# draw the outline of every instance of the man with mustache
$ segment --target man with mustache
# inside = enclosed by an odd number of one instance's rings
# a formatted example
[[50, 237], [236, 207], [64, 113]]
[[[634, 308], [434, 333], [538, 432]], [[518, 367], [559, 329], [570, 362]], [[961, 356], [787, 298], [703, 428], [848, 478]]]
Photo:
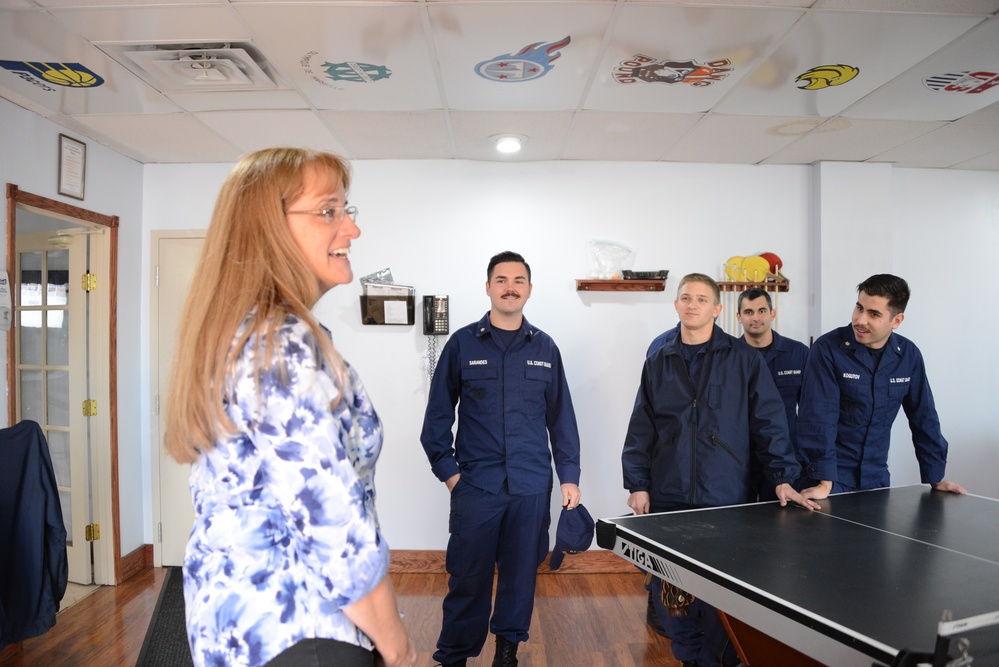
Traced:
[[889, 274], [877, 274], [860, 283], [851, 325], [838, 328], [818, 338], [812, 346], [804, 375], [798, 417], [798, 447], [803, 466], [802, 495], [818, 500], [832, 493], [890, 487], [888, 461], [891, 427], [901, 406], [908, 418], [922, 482], [944, 492], [967, 493], [961, 485], [944, 479], [948, 445], [941, 432], [940, 424], [920, 351], [911, 341], [893, 332], [902, 322], [910, 291], [905, 279]]
[[[532, 290], [530, 267], [521, 255], [507, 251], [493, 256], [488, 264], [486, 290], [492, 308], [480, 320], [456, 331], [443, 348], [431, 383], [421, 441], [435, 475], [451, 492], [449, 533], [446, 561], [450, 589], [444, 599], [442, 628], [433, 658], [443, 666], [465, 666], [467, 658], [479, 655], [490, 629], [497, 636], [493, 667], [516, 667], [518, 644], [527, 640], [533, 611], [536, 571], [548, 553], [553, 460], [561, 485], [562, 507], [574, 508], [579, 504], [580, 448], [577, 424], [559, 350], [550, 337], [527, 321], [522, 312]], [[498, 571], [495, 607], [489, 617], [495, 567]], [[458, 418], [457, 436], [452, 438], [456, 406]]]

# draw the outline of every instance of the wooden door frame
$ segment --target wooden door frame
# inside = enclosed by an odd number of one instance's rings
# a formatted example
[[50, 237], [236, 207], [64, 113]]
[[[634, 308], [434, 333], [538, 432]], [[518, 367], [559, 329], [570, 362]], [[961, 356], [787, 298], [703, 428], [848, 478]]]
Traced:
[[[116, 350], [117, 308], [118, 236], [119, 217], [102, 214], [21, 190], [14, 184], [6, 183], [7, 205], [7, 267], [16, 266], [16, 210], [19, 205], [36, 209], [47, 214], [74, 220], [80, 220], [105, 227], [110, 231], [109, 283], [109, 355], [108, 384], [109, 404], [108, 409], [110, 454], [107, 473], [110, 484], [110, 509], [112, 523], [110, 532], [112, 542], [111, 561], [111, 571], [102, 583], [120, 584], [122, 580], [122, 564], [121, 560], [118, 455], [117, 354]], [[14, 334], [7, 335], [7, 360], [8, 424], [12, 425], [16, 419], [16, 379], [13, 361], [15, 352]], [[95, 562], [95, 576], [106, 569], [102, 563]], [[98, 499], [94, 506], [102, 506]]]

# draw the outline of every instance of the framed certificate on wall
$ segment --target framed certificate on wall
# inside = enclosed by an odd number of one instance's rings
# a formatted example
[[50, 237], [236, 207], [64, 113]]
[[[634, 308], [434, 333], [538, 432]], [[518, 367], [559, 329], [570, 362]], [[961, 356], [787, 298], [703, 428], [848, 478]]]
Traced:
[[59, 170], [58, 193], [67, 196], [80, 200], [84, 199], [86, 169], [86, 144], [60, 133], [59, 138]]

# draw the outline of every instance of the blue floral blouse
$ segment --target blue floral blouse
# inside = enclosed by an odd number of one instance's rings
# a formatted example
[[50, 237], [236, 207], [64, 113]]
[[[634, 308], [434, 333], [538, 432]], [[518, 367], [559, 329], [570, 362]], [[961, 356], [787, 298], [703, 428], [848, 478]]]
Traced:
[[190, 482], [196, 517], [185, 555], [184, 582], [188, 634], [195, 666], [259, 666], [304, 638], [332, 638], [372, 649], [371, 642], [341, 611], [368, 594], [388, 572], [389, 550], [381, 535], [374, 505], [374, 471], [382, 444], [382, 426], [355, 371], [345, 363], [345, 376], [349, 384], [334, 411], [329, 406], [340, 391], [307, 324], [291, 316], [277, 332], [278, 351], [269, 367], [261, 367], [259, 392], [254, 380], [258, 337], [252, 336], [237, 359], [227, 387], [227, 413], [239, 432], [219, 441], [192, 464]]

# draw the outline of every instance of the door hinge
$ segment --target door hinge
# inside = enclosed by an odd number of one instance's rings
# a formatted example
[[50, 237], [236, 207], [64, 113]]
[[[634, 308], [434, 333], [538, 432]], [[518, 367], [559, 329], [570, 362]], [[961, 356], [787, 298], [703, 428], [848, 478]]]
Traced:
[[84, 400], [82, 407], [82, 412], [84, 417], [92, 417], [97, 415], [97, 401], [93, 399]]
[[97, 287], [97, 275], [92, 273], [85, 273], [82, 277], [82, 288], [85, 292], [89, 292], [94, 291]]
[[96, 541], [100, 539], [100, 528], [99, 524], [93, 523], [95, 524], [88, 524], [85, 529], [85, 537], [86, 541]]

